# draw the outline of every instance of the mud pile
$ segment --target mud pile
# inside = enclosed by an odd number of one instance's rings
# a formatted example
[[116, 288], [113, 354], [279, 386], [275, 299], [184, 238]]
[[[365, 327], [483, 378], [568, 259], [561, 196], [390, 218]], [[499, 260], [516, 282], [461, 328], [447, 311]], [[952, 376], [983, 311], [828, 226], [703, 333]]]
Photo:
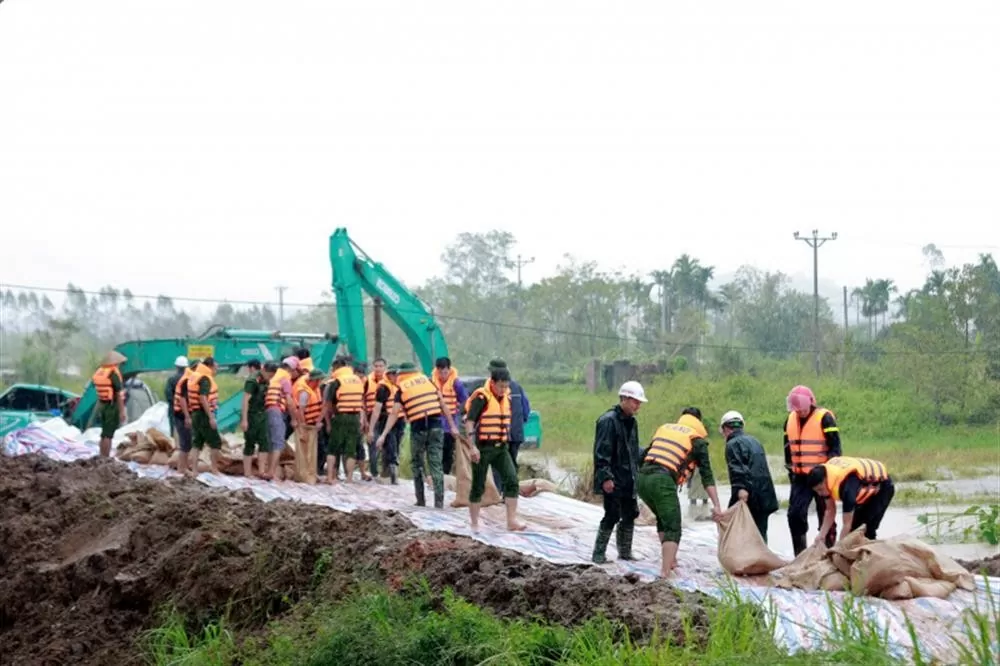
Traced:
[[317, 589], [329, 600], [363, 580], [380, 580], [397, 587], [414, 575], [424, 575], [435, 589], [451, 586], [463, 597], [504, 617], [535, 617], [570, 625], [599, 613], [623, 621], [637, 640], [649, 636], [656, 624], [676, 640], [682, 640], [681, 611], [692, 614], [696, 625], [704, 622], [703, 597], [679, 595], [664, 583], [643, 584], [634, 579], [608, 576], [595, 567], [561, 567], [448, 534], [421, 532], [396, 512], [344, 514], [322, 507], [286, 502], [262, 503], [248, 492], [236, 493], [210, 489], [193, 480], [140, 480], [117, 462], [97, 459], [63, 464], [39, 456], [0, 457], [0, 648], [9, 663], [140, 664], [139, 633], [157, 624], [157, 612], [169, 603], [195, 623], [227, 614], [233, 628], [251, 633]]
[[1000, 577], [1000, 555], [995, 555], [990, 557], [972, 561], [955, 560], [967, 570], [977, 575], [984, 574], [990, 577]]

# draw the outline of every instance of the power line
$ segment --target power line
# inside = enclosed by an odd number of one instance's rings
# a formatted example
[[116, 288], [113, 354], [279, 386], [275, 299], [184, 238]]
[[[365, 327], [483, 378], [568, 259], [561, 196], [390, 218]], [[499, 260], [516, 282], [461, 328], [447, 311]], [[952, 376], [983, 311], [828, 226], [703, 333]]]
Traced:
[[[451, 315], [435, 312], [433, 317], [440, 320], [460, 322], [547, 334], [590, 339], [667, 346], [767, 353], [802, 354], [813, 354], [815, 349], [772, 348], [712, 343], [687, 342], [585, 332], [489, 320], [458, 315]], [[216, 298], [171, 296], [162, 294], [156, 296], [130, 293], [131, 299], [144, 300], [155, 300], [166, 298], [173, 302], [190, 302], [261, 306], [274, 306], [275, 302], [252, 300], [233, 300]], [[972, 355], [989, 353], [989, 350], [975, 349], [931, 350], [911, 349], [913, 350], [874, 351], [870, 352], [879, 355], [907, 356], [918, 355]], [[6, 283], [0, 283], [0, 289], [14, 289], [47, 293], [68, 293], [69, 289]], [[335, 308], [336, 302], [286, 303], [287, 306], [310, 308]], [[94, 296], [108, 295], [106, 292], [74, 288], [74, 292]], [[426, 311], [394, 307], [395, 311], [407, 314], [427, 315]], [[372, 309], [373, 303], [365, 303], [357, 307]], [[821, 350], [821, 353], [838, 354], [842, 352]], [[866, 351], [853, 352], [860, 355]], [[120, 289], [119, 296], [125, 291]]]
[[805, 242], [813, 249], [814, 267], [814, 322], [815, 370], [818, 377], [821, 372], [820, 342], [819, 313], [818, 265], [818, 249], [828, 241], [835, 241], [838, 233], [834, 232], [828, 237], [820, 237], [817, 230], [813, 230], [811, 237], [801, 237], [798, 231], [794, 232], [794, 238]]

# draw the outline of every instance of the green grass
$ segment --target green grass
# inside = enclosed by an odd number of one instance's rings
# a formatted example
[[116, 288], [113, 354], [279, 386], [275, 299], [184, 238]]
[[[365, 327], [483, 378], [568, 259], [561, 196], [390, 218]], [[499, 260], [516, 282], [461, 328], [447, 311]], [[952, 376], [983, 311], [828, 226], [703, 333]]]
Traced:
[[[859, 389], [832, 377], [810, 383], [820, 403], [836, 413], [845, 454], [880, 459], [897, 481], [941, 479], [948, 471], [959, 476], [972, 477], [1000, 469], [1000, 420], [993, 426], [940, 426], [907, 400], [903, 392], [885, 390]], [[783, 457], [783, 427], [786, 416], [785, 397], [790, 386], [781, 379], [735, 376], [717, 380], [700, 379], [688, 372], [644, 386], [649, 402], [642, 407], [639, 417], [641, 444], [647, 443], [658, 426], [675, 420], [686, 405], [701, 408], [711, 441], [711, 455], [716, 475], [725, 478], [723, 439], [718, 432], [718, 421], [726, 410], [737, 409], [747, 420], [747, 432], [758, 438], [771, 456]], [[618, 400], [612, 392], [587, 393], [582, 386], [530, 386], [525, 387], [534, 408], [542, 414], [543, 452], [554, 455], [566, 466], [579, 467], [592, 456], [595, 419]]]
[[[148, 633], [143, 642], [149, 661], [157, 666], [259, 665], [358, 666], [462, 665], [525, 666], [562, 664], [651, 666], [655, 664], [704, 665], [739, 664], [743, 666], [829, 664], [886, 666], [904, 663], [888, 655], [886, 634], [863, 613], [859, 602], [848, 597], [843, 604], [829, 603], [834, 620], [825, 651], [791, 655], [773, 642], [773, 620], [765, 621], [759, 607], [740, 602], [731, 588], [723, 602], [709, 605], [706, 625], [697, 625], [691, 616], [682, 616], [675, 641], [658, 631], [647, 644], [636, 644], [620, 624], [599, 616], [574, 629], [525, 619], [501, 620], [447, 591], [438, 596], [424, 586], [415, 586], [397, 595], [378, 587], [366, 587], [335, 603], [303, 604], [284, 619], [275, 621], [265, 630], [241, 640], [222, 621], [192, 631], [177, 614], [166, 614], [162, 626]], [[963, 638], [960, 665], [992, 664], [991, 643], [1000, 623], [994, 612], [970, 612], [966, 618]], [[915, 664], [928, 663], [922, 654], [913, 654]]]

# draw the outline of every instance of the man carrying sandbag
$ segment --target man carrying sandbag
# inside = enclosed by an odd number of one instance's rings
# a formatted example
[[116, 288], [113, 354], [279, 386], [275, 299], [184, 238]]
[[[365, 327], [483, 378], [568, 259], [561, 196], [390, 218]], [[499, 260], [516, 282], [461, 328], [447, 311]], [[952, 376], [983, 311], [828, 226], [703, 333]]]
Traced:
[[765, 451], [759, 440], [743, 432], [745, 421], [738, 411], [727, 411], [721, 419], [720, 432], [726, 440], [725, 456], [731, 487], [730, 507], [740, 501], [745, 502], [765, 544], [767, 540], [768, 517], [778, 510], [779, 506]]
[[602, 414], [596, 422], [594, 452], [594, 480], [593, 491], [602, 495], [604, 515], [600, 523], [591, 560], [598, 564], [606, 563], [606, 550], [612, 531], [616, 529], [616, 543], [619, 559], [628, 560], [634, 559], [631, 552], [635, 519], [639, 514], [637, 498], [636, 482], [641, 454], [638, 437], [638, 425], [635, 416], [643, 403], [647, 402], [643, 388], [639, 382], [627, 381], [619, 389], [619, 403]]
[[873, 459], [837, 456], [815, 467], [809, 473], [808, 484], [825, 505], [824, 519], [814, 544], [829, 544], [828, 533], [835, 533], [834, 526], [837, 500], [841, 501], [843, 526], [838, 541], [862, 525], [866, 525], [865, 536], [874, 541], [881, 522], [894, 495], [894, 484], [884, 464]]

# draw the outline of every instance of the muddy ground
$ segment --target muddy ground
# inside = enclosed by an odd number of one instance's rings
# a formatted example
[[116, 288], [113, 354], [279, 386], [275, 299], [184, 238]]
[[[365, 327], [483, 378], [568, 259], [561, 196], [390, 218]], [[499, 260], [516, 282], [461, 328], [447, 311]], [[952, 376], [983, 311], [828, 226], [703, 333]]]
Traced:
[[398, 587], [415, 574], [426, 576], [435, 590], [449, 585], [465, 598], [502, 616], [534, 616], [565, 624], [578, 623], [598, 612], [625, 622], [635, 639], [649, 637], [655, 624], [680, 640], [682, 611], [692, 616], [696, 625], [705, 623], [704, 597], [679, 594], [664, 583], [639, 583], [636, 579], [609, 576], [595, 566], [561, 567], [442, 533], [420, 532], [396, 512], [346, 514], [321, 507], [285, 502], [262, 503], [248, 492], [236, 493], [210, 489], [193, 480], [160, 481], [139, 479], [117, 462], [96, 459], [62, 464], [39, 456], [0, 458], [0, 651], [6, 664], [142, 664], [141, 632], [157, 624], [159, 610], [170, 603], [195, 623], [228, 613], [232, 628], [253, 634], [311, 592], [333, 600], [361, 581], [379, 580]]
[[956, 560], [958, 563], [969, 571], [976, 574], [984, 574], [990, 577], [1000, 577], [1000, 555], [996, 555], [991, 557], [970, 561], [960, 560]]

